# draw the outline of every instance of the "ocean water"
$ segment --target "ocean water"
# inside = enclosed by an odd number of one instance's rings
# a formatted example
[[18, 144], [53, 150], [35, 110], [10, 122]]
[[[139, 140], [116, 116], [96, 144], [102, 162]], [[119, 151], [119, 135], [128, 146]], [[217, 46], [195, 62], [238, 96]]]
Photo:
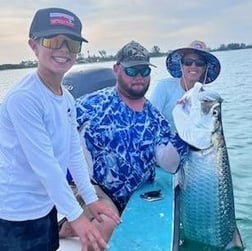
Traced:
[[[247, 49], [234, 51], [218, 52], [213, 53], [220, 59], [222, 67], [221, 73], [216, 81], [209, 86], [212, 89], [219, 92], [224, 100], [222, 107], [223, 125], [232, 173], [237, 223], [245, 246], [247, 251], [252, 251], [252, 89], [252, 49]], [[0, 104], [7, 92], [14, 82], [29, 72], [35, 69], [21, 69], [19, 70], [10, 70], [0, 71]], [[165, 56], [158, 58], [152, 58], [152, 62], [159, 67], [153, 69], [152, 74], [152, 83], [149, 92], [151, 92], [152, 87], [157, 79], [169, 76], [165, 66]], [[82, 65], [75, 65], [72, 69], [85, 69], [99, 66], [112, 67], [113, 62], [107, 62], [105, 63], [98, 63]], [[186, 249], [181, 248], [181, 250], [193, 251], [200, 250], [207, 250], [209, 249], [191, 247]]]

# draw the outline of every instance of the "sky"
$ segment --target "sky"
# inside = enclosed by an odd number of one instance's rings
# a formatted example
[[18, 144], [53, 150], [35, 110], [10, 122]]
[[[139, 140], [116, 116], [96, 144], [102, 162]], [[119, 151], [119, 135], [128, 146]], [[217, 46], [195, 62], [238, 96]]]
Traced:
[[32, 60], [36, 59], [32, 51], [28, 45], [28, 34], [31, 21], [36, 11], [41, 8], [54, 7], [58, 7], [65, 8], [73, 12], [81, 19], [83, 26], [82, 34], [90, 42], [83, 44], [82, 53], [86, 58], [88, 50], [90, 55], [99, 55], [99, 50], [105, 50], [107, 55], [115, 55], [120, 48], [127, 43], [134, 40], [140, 43], [150, 50], [157, 45], [163, 53], [178, 48], [187, 46], [194, 40], [202, 40], [211, 48], [218, 48], [221, 44], [236, 43], [244, 43], [248, 45], [252, 44], [252, 0], [71, 0], [73, 1], [65, 0], [0, 0], [1, 15], [0, 20], [0, 64], [19, 63], [24, 60]]

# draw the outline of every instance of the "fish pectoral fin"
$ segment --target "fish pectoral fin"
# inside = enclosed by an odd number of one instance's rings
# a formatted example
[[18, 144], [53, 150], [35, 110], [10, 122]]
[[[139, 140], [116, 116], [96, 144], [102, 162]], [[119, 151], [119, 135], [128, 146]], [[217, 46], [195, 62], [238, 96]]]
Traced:
[[226, 250], [228, 250], [232, 248], [236, 248], [237, 247], [242, 249], [240, 250], [244, 250], [244, 246], [242, 241], [240, 233], [237, 227], [236, 228], [233, 234], [233, 237], [230, 243], [229, 242], [225, 249]]

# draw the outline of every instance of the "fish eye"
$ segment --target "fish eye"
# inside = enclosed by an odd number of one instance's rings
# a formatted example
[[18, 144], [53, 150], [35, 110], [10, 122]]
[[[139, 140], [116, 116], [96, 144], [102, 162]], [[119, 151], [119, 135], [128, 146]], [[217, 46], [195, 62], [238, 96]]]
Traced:
[[219, 113], [215, 108], [213, 111], [213, 116], [217, 117]]

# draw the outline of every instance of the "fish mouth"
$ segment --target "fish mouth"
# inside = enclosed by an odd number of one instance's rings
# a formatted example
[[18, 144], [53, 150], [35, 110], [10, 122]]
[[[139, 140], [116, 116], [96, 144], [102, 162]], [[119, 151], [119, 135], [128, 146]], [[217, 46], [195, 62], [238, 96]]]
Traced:
[[217, 100], [218, 101], [214, 100], [216, 101], [203, 100], [202, 102], [201, 100], [201, 112], [205, 115], [209, 114], [210, 112], [213, 116], [217, 117], [215, 115], [217, 109], [221, 106], [221, 102]]
[[[219, 113], [221, 108], [220, 107], [223, 100], [219, 94], [220, 93], [218, 93], [214, 91], [209, 91], [202, 90], [199, 94], [198, 98], [200, 102], [201, 106], [201, 112], [206, 115], [207, 114], [211, 113], [213, 117], [219, 117], [217, 116]], [[219, 111], [218, 113], [217, 115], [217, 111]]]
[[199, 94], [198, 98], [200, 102], [215, 102], [222, 103], [223, 99], [221, 98], [220, 94], [214, 91], [210, 90], [206, 90], [201, 88], [199, 92]]

